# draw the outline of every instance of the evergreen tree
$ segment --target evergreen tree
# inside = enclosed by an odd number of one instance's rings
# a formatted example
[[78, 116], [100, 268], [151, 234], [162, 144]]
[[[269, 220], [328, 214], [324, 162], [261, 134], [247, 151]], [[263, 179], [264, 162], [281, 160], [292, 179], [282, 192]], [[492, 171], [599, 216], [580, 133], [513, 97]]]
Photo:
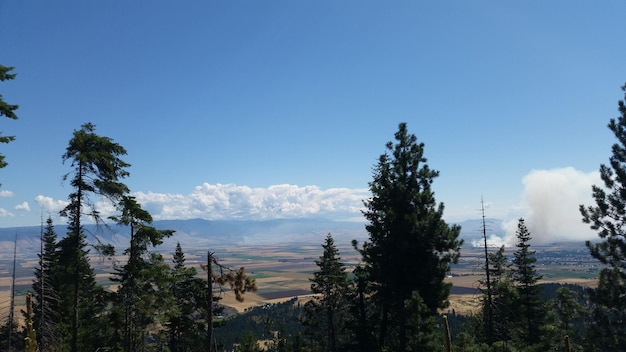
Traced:
[[[14, 120], [18, 119], [18, 118], [14, 111], [18, 109], [18, 105], [14, 105], [6, 103], [3, 99], [2, 95], [0, 93], [0, 115]], [[15, 78], [15, 74], [10, 73], [15, 67], [7, 67], [0, 64], [0, 81], [11, 80]], [[13, 136], [4, 136], [0, 135], [0, 143], [8, 143], [14, 140], [16, 138]], [[3, 154], [0, 154], [0, 168], [3, 168], [7, 166], [7, 163]]]
[[163, 239], [172, 235], [173, 231], [167, 230], [158, 230], [151, 226], [152, 218], [150, 214], [141, 207], [132, 196], [122, 196], [119, 206], [121, 210], [121, 216], [111, 217], [118, 225], [128, 226], [130, 233], [130, 246], [122, 253], [128, 256], [127, 263], [116, 271], [115, 275], [111, 280], [120, 284], [115, 296], [116, 309], [122, 312], [115, 317], [123, 317], [123, 321], [120, 325], [124, 351], [138, 351], [144, 344], [146, 331], [155, 324], [161, 324], [165, 321], [159, 321], [159, 317], [168, 314], [168, 308], [173, 306], [165, 304], [171, 300], [171, 292], [168, 288], [169, 267], [163, 263], [162, 256], [148, 253], [149, 247], [155, 247], [162, 244]]
[[314, 278], [310, 279], [311, 283], [311, 291], [319, 296], [314, 298], [305, 305], [310, 314], [306, 322], [311, 328], [311, 332], [314, 337], [318, 337], [322, 345], [323, 351], [334, 352], [339, 350], [341, 338], [344, 333], [347, 303], [346, 299], [350, 289], [348, 275], [342, 262], [333, 238], [330, 232], [322, 245], [323, 253], [315, 263], [320, 269], [314, 273]]
[[38, 254], [39, 259], [38, 266], [35, 270], [35, 278], [33, 281], [32, 287], [34, 294], [33, 298], [34, 326], [37, 332], [37, 343], [41, 351], [56, 351], [59, 347], [58, 325], [59, 321], [59, 296], [57, 290], [59, 283], [57, 277], [58, 273], [57, 260], [57, 237], [51, 217], [48, 217], [45, 228], [42, 232], [41, 245], [41, 253]]
[[[420, 336], [427, 334], [432, 327], [428, 318], [436, 315], [438, 309], [447, 307], [450, 285], [444, 281], [450, 263], [457, 262], [462, 241], [458, 239], [460, 227], [456, 225], [449, 226], [443, 219], [444, 204], [436, 202], [431, 185], [438, 172], [430, 169], [426, 163], [423, 143], [417, 143], [417, 137], [409, 134], [405, 123], [401, 123], [395, 136], [396, 144], [389, 142], [386, 146], [391, 155], [387, 153], [381, 155], [374, 170], [373, 181], [369, 183], [372, 196], [364, 203], [367, 209], [364, 214], [369, 224], [365, 227], [369, 234], [369, 241], [364, 244], [361, 252], [372, 288], [372, 297], [376, 310], [378, 350], [386, 348], [397, 351], [406, 351], [409, 346], [409, 318], [412, 323], [411, 330], [420, 330]], [[407, 301], [418, 299], [411, 304], [419, 306], [421, 318], [411, 317], [407, 307]], [[417, 321], [422, 326], [414, 326]]]
[[[618, 141], [612, 145], [612, 154], [609, 160], [609, 164], [600, 164], [600, 176], [604, 186], [593, 185], [592, 194], [596, 205], [586, 207], [580, 204], [580, 210], [583, 222], [589, 224], [592, 229], [598, 232], [601, 241], [593, 244], [588, 240], [586, 244], [592, 256], [603, 264], [604, 268], [600, 272], [597, 288], [590, 290], [590, 299], [593, 304], [593, 317], [595, 322], [590, 330], [590, 345], [600, 346], [605, 350], [626, 350], [626, 335], [622, 332], [626, 331], [626, 219], [624, 215], [626, 207], [626, 99], [618, 101], [618, 108], [619, 116], [615, 119], [610, 119], [608, 126]], [[621, 88], [626, 93], [626, 84]]]
[[[489, 269], [492, 294], [491, 306], [492, 322], [492, 340], [486, 339], [485, 341], [493, 343], [495, 341], [508, 341], [512, 338], [511, 331], [516, 320], [516, 313], [512, 310], [519, 295], [512, 282], [510, 273], [508, 271], [510, 265], [505, 254], [505, 247], [501, 246], [497, 251], [488, 253]], [[483, 298], [483, 323], [487, 328], [487, 306], [486, 308], [487, 300]], [[481, 285], [484, 287], [485, 283], [481, 281]], [[484, 297], [487, 292], [483, 292]], [[488, 332], [484, 335], [488, 336]]]
[[537, 274], [536, 265], [535, 251], [530, 250], [530, 245], [531, 235], [526, 226], [524, 219], [519, 219], [516, 234], [518, 242], [516, 246], [518, 248], [514, 253], [512, 278], [519, 293], [520, 308], [521, 314], [520, 326], [522, 331], [522, 338], [525, 346], [531, 346], [538, 343], [540, 339], [539, 330], [542, 324], [542, 318], [543, 302], [540, 297], [541, 287], [536, 283], [543, 277]]
[[580, 351], [580, 343], [582, 340], [583, 331], [582, 327], [588, 316], [588, 312], [582, 303], [581, 295], [565, 286], [561, 286], [556, 291], [556, 296], [548, 302], [546, 311], [546, 318], [547, 322], [542, 330], [543, 339], [547, 341], [543, 344], [547, 347], [552, 347], [551, 350], [558, 350], [566, 348], [564, 338], [568, 336], [570, 351]]
[[[90, 346], [88, 341], [98, 344], [98, 329], [90, 330], [91, 325], [96, 323], [96, 317], [100, 315], [99, 308], [103, 308], [101, 301], [94, 300], [102, 297], [104, 293], [101, 288], [96, 287], [94, 272], [89, 262], [86, 238], [82, 224], [82, 217], [86, 215], [97, 222], [102, 222], [94, 201], [90, 196], [104, 197], [115, 202], [124, 194], [128, 192], [127, 186], [119, 180], [129, 175], [125, 168], [130, 166], [119, 158], [127, 153], [124, 148], [107, 137], [103, 137], [94, 133], [95, 127], [92, 123], [85, 123], [80, 130], [75, 130], [63, 157], [63, 162], [70, 161], [73, 172], [66, 174], [64, 180], [69, 179], [73, 190], [69, 196], [69, 204], [59, 213], [68, 218], [68, 235], [59, 242], [59, 253], [60, 281], [65, 284], [59, 291], [63, 311], [61, 315], [69, 341], [69, 351], [74, 352], [81, 350], [95, 349], [101, 346]], [[102, 254], [111, 254], [111, 246], [101, 246]]]
[[19, 327], [15, 319], [6, 318], [0, 326], [0, 351], [15, 352], [23, 350], [24, 346], [24, 337], [18, 330]]
[[258, 346], [258, 340], [254, 334], [250, 331], [245, 331], [242, 336], [240, 344], [235, 348], [235, 352], [260, 352], [264, 351]]
[[174, 265], [172, 285], [171, 289], [176, 303], [176, 314], [170, 318], [168, 323], [169, 331], [169, 347], [172, 352], [182, 352], [198, 350], [202, 343], [201, 337], [199, 333], [202, 329], [202, 324], [198, 321], [197, 316], [205, 300], [206, 293], [205, 282], [196, 276], [197, 272], [195, 268], [185, 266], [185, 256], [179, 242], [177, 244], [173, 258]]
[[223, 309], [216, 305], [221, 299], [221, 295], [224, 291], [224, 288], [227, 284], [238, 302], [243, 302], [245, 293], [249, 291], [256, 291], [257, 287], [254, 279], [248, 276], [245, 272], [245, 268], [241, 267], [237, 270], [232, 269], [222, 265], [212, 252], [207, 252], [207, 264], [201, 266], [207, 273], [207, 280], [204, 286], [206, 290], [205, 301], [203, 306], [206, 330], [204, 349], [206, 352], [210, 352], [215, 342], [213, 338], [213, 330], [215, 326], [214, 316]]
[[[371, 352], [377, 351], [376, 344], [374, 338], [373, 319], [370, 319], [372, 314], [369, 300], [371, 287], [367, 275], [366, 269], [361, 265], [357, 265], [352, 272], [353, 276], [353, 290], [347, 297], [349, 301], [348, 310], [349, 316], [345, 323], [347, 329], [350, 333], [349, 340], [345, 348], [348, 351]], [[353, 240], [353, 247], [358, 250], [356, 240]]]

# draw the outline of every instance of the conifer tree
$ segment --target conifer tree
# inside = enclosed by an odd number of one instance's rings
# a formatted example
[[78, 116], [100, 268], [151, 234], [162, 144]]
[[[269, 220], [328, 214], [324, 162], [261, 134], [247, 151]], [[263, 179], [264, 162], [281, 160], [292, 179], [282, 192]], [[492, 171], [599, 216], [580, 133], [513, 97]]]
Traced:
[[59, 284], [58, 277], [57, 237], [51, 217], [48, 217], [45, 228], [42, 232], [41, 244], [42, 248], [40, 254], [38, 254], [39, 260], [38, 266], [35, 270], [35, 278], [33, 282], [32, 287], [34, 294], [33, 298], [34, 326], [37, 332], [37, 343], [41, 351], [54, 351], [58, 349], [59, 345], [58, 327], [59, 319], [59, 296], [57, 290]]
[[514, 286], [510, 276], [508, 259], [505, 254], [505, 247], [501, 246], [495, 253], [489, 253], [488, 258], [490, 265], [490, 278], [492, 281], [492, 303], [493, 327], [493, 341], [509, 341], [512, 337], [512, 329], [517, 319], [516, 313], [513, 309], [519, 296], [518, 292]]
[[589, 350], [595, 346], [600, 346], [607, 351], [626, 350], [626, 335], [622, 332], [626, 331], [626, 219], [624, 215], [626, 210], [626, 85], [621, 87], [625, 94], [625, 99], [618, 102], [619, 117], [610, 119], [608, 126], [618, 141], [612, 145], [612, 154], [609, 160], [609, 164], [600, 164], [601, 187], [595, 184], [592, 188], [592, 195], [595, 202], [594, 206], [579, 205], [583, 222], [589, 224], [592, 230], [596, 230], [601, 241], [594, 243], [587, 241], [586, 243], [591, 255], [604, 266], [599, 274], [598, 284], [595, 289], [590, 290], [590, 299], [593, 304], [592, 316], [595, 322], [591, 328], [589, 337], [590, 343]]
[[203, 330], [202, 325], [194, 316], [200, 312], [206, 295], [205, 282], [196, 276], [198, 271], [193, 267], [186, 267], [185, 262], [185, 255], [180, 244], [178, 242], [172, 259], [174, 264], [172, 285], [171, 289], [175, 300], [176, 310], [176, 314], [171, 317], [168, 322], [169, 334], [169, 347], [172, 352], [184, 352], [188, 351], [199, 350], [202, 342], [199, 332]]
[[531, 346], [538, 343], [540, 339], [539, 333], [542, 322], [542, 316], [543, 302], [540, 297], [541, 287], [537, 282], [543, 277], [537, 274], [536, 265], [535, 251], [530, 250], [530, 241], [532, 237], [525, 224], [524, 219], [519, 219], [516, 234], [518, 242], [516, 246], [518, 248], [514, 253], [512, 278], [519, 293], [520, 308], [521, 316], [520, 326], [522, 331], [522, 339], [526, 346]]
[[[426, 336], [432, 327], [428, 318], [437, 314], [438, 309], [446, 307], [451, 284], [443, 282], [451, 262], [457, 262], [462, 241], [458, 239], [460, 227], [456, 225], [449, 226], [443, 219], [444, 204], [436, 202], [431, 185], [438, 172], [430, 169], [424, 156], [424, 143], [418, 143], [415, 135], [409, 134], [405, 123], [401, 123], [395, 135], [396, 144], [389, 142], [386, 146], [388, 152], [381, 155], [375, 169], [370, 188], [372, 195], [365, 203], [366, 208], [364, 214], [368, 222], [366, 229], [369, 234], [369, 241], [364, 244], [361, 252], [372, 288], [372, 297], [376, 310], [378, 349], [389, 349], [402, 352], [409, 348], [409, 335]], [[406, 304], [420, 306], [420, 318], [411, 316]], [[409, 321], [419, 322], [420, 326], [409, 325]]]
[[[18, 109], [18, 105], [9, 104], [4, 101], [1, 93], [0, 96], [0, 115], [14, 120], [18, 119], [18, 118], [14, 111]], [[10, 73], [15, 67], [7, 67], [0, 64], [0, 81], [11, 80], [15, 78], [16, 74]], [[4, 136], [0, 135], [0, 143], [8, 143], [14, 140], [16, 138], [13, 136]], [[0, 168], [3, 168], [7, 166], [7, 163], [3, 154], [0, 154]]]
[[[120, 180], [129, 175], [125, 168], [130, 166], [119, 157], [126, 154], [126, 150], [110, 138], [97, 135], [93, 124], [85, 123], [80, 130], [75, 130], [63, 156], [63, 162], [69, 161], [73, 171], [64, 176], [64, 180], [69, 180], [72, 191], [69, 196], [69, 204], [59, 213], [68, 218], [68, 234], [59, 243], [59, 254], [60, 280], [64, 285], [59, 293], [62, 298], [61, 305], [64, 310], [61, 316], [66, 328], [70, 352], [100, 347], [88, 345], [89, 341], [98, 344], [96, 331], [90, 331], [90, 325], [95, 323], [95, 317], [100, 315], [98, 309], [104, 291], [96, 286], [94, 272], [89, 262], [87, 244], [82, 219], [85, 215], [97, 222], [102, 221], [93, 196], [109, 199], [116, 203], [122, 195], [128, 193], [128, 187]], [[112, 247], [104, 246], [100, 248], [104, 254], [110, 254]]]
[[[120, 284], [115, 296], [116, 309], [123, 312], [116, 317], [123, 317], [123, 323], [118, 325], [122, 329], [123, 350], [128, 351], [140, 350], [144, 346], [146, 330], [154, 324], [163, 324], [170, 310], [172, 297], [169, 288], [169, 267], [163, 263], [163, 258], [158, 254], [149, 254], [149, 248], [162, 244], [163, 239], [173, 235], [173, 230], [158, 230], [150, 225], [152, 221], [152, 216], [139, 205], [134, 197], [123, 195], [119, 204], [121, 215], [110, 218], [120, 225], [127, 226], [130, 232], [130, 246], [122, 253], [128, 256], [127, 263], [116, 270], [115, 276], [111, 280]], [[161, 322], [159, 317], [163, 317]]]
[[10, 319], [8, 316], [2, 323], [0, 326], [0, 351], [15, 352], [23, 350], [24, 346], [24, 340], [22, 334], [19, 333], [18, 329], [19, 327], [17, 321], [14, 319]]
[[340, 255], [330, 232], [322, 245], [323, 253], [315, 263], [320, 269], [314, 273], [314, 278], [310, 279], [311, 283], [311, 291], [320, 296], [308, 302], [305, 306], [309, 313], [308, 325], [312, 328], [312, 335], [321, 339], [323, 351], [334, 352], [339, 350], [341, 338], [344, 332], [347, 304], [346, 299], [350, 289], [348, 275], [344, 265], [341, 261]]
[[207, 280], [204, 289], [206, 290], [205, 301], [203, 305], [206, 329], [204, 349], [207, 352], [211, 351], [215, 342], [213, 338], [213, 328], [215, 327], [214, 316], [221, 308], [217, 307], [217, 303], [220, 299], [226, 285], [230, 288], [230, 291], [234, 294], [237, 301], [243, 302], [245, 293], [249, 291], [257, 291], [256, 281], [247, 275], [243, 266], [236, 270], [222, 265], [214, 253], [209, 251], [207, 254], [207, 264], [200, 267], [207, 272]]

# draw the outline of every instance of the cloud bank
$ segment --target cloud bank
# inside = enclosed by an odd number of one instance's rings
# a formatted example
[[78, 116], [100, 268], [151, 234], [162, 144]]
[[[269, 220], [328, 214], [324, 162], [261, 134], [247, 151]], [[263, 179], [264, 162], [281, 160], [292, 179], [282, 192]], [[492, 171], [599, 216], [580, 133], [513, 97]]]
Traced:
[[[337, 220], [363, 220], [361, 213], [364, 199], [369, 196], [369, 189], [332, 188], [324, 190], [316, 186], [299, 186], [286, 184], [270, 186], [266, 188], [254, 188], [229, 184], [213, 184], [205, 183], [194, 188], [192, 193], [186, 195], [180, 194], [146, 192], [137, 192], [132, 194], [144, 209], [151, 213], [155, 220], [200, 218], [211, 220], [262, 220], [315, 217]], [[69, 203], [39, 195], [35, 200], [44, 211], [50, 214], [56, 214]], [[105, 202], [100, 202], [97, 206], [102, 216], [112, 215], [115, 209]]]
[[[186, 219], [200, 218], [210, 220], [265, 220], [295, 218], [323, 218], [335, 220], [365, 221], [361, 212], [364, 208], [362, 201], [370, 196], [369, 189], [358, 189], [338, 188], [322, 189], [317, 186], [299, 186], [287, 184], [275, 185], [264, 188], [255, 188], [230, 184], [215, 184], [203, 183], [188, 194], [141, 192], [133, 193], [139, 203], [157, 220]], [[533, 170], [523, 177], [522, 182], [524, 189], [521, 203], [508, 211], [503, 223], [504, 236], [490, 235], [489, 245], [498, 246], [505, 244], [510, 246], [516, 243], [515, 233], [519, 217], [524, 218], [533, 238], [532, 244], [544, 244], [559, 241], [580, 241], [597, 239], [597, 234], [581, 221], [578, 205], [595, 205], [591, 196], [591, 185], [602, 185], [598, 172], [587, 173], [568, 167], [548, 170]], [[54, 217], [69, 202], [40, 195], [34, 200], [44, 211]], [[115, 214], [115, 210], [110, 203], [98, 202], [97, 207], [103, 217]], [[0, 209], [0, 216], [14, 216], [10, 212]], [[17, 207], [26, 210], [27, 202]], [[485, 207], [493, 206], [486, 202]]]
[[234, 220], [239, 219], [264, 220], [286, 218], [319, 217], [329, 217], [343, 219], [349, 219], [361, 216], [360, 210], [364, 207], [362, 202], [368, 195], [368, 191], [343, 188], [334, 188], [323, 190], [316, 186], [275, 185], [265, 188], [254, 188], [229, 184], [213, 184], [205, 183], [196, 187], [192, 193], [186, 196], [175, 194], [145, 193], [141, 192], [136, 193], [137, 201], [157, 219], [179, 219], [202, 218], [212, 220]]

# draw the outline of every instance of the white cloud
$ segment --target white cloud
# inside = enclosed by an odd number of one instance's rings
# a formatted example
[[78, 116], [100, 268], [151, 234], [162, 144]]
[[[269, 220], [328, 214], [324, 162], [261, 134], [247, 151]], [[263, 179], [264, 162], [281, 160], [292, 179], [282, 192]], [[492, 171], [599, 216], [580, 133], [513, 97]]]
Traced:
[[6, 190], [1, 190], [0, 193], [0, 197], [13, 197], [14, 195], [12, 191]]
[[53, 214], [52, 213], [56, 214], [60, 211], [67, 206], [68, 202], [64, 200], [54, 200], [53, 198], [44, 196], [39, 194], [35, 199], [36, 203], [47, 213]]
[[335, 219], [346, 219], [360, 216], [360, 212], [363, 207], [362, 200], [368, 196], [369, 191], [360, 189], [334, 188], [323, 190], [316, 186], [275, 185], [264, 188], [254, 188], [229, 184], [213, 184], [205, 183], [196, 187], [190, 195], [135, 192], [136, 200], [157, 219], [181, 219], [200, 218], [216, 220], [221, 219], [250, 219], [259, 220], [283, 218], [316, 217], [323, 217]]
[[0, 208], [0, 217], [14, 217], [14, 214], [8, 211], [3, 208]]
[[30, 211], [30, 208], [28, 202], [24, 201], [23, 203], [16, 205], [14, 209], [20, 211]]
[[[601, 185], [601, 181], [598, 172], [585, 173], [570, 167], [546, 170], [534, 170], [523, 177], [524, 193], [523, 203], [520, 207], [523, 209], [522, 216], [533, 238], [533, 243], [540, 244], [563, 240], [582, 241], [596, 238], [597, 234], [590, 229], [588, 225], [583, 223], [579, 208], [579, 204], [594, 205], [591, 193], [592, 184]], [[517, 230], [518, 218], [508, 218], [503, 225], [507, 235], [504, 241], [511, 245], [515, 243], [515, 231]]]

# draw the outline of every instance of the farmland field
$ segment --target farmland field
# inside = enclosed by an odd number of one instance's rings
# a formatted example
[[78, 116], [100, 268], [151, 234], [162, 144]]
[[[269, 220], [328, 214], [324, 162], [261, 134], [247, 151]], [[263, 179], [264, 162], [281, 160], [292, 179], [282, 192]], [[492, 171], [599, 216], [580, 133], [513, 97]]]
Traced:
[[[225, 291], [221, 302], [241, 312], [250, 307], [287, 300], [295, 296], [306, 298], [310, 293], [310, 279], [318, 268], [314, 262], [323, 253], [320, 245], [305, 244], [301, 245], [290, 244], [288, 245], [232, 246], [215, 247], [211, 249], [222, 265], [235, 269], [245, 267], [246, 272], [257, 280], [258, 291], [246, 293], [244, 302], [237, 302], [231, 292]], [[589, 255], [581, 244], [571, 243], [558, 246], [536, 247], [536, 252], [538, 272], [544, 276], [543, 282], [575, 283], [586, 286], [593, 286], [599, 266]], [[483, 279], [484, 250], [480, 248], [463, 248], [461, 258], [458, 264], [453, 265], [446, 281], [453, 284], [451, 293], [449, 310], [454, 310], [459, 313], [476, 313], [479, 305], [479, 280]], [[18, 262], [16, 274], [16, 312], [23, 308], [25, 292], [31, 288], [32, 274], [37, 261], [33, 258], [21, 258]], [[5, 260], [0, 265], [0, 317], [7, 317], [10, 301], [10, 295], [12, 263]], [[95, 269], [97, 281], [111, 290], [117, 289], [109, 279], [115, 263], [120, 264], [126, 259], [122, 256], [117, 256], [108, 261], [95, 256], [90, 260]], [[199, 266], [206, 262], [207, 249], [183, 247], [187, 265], [197, 268], [199, 277], [207, 277]], [[343, 261], [349, 270], [358, 264], [359, 257], [349, 243], [337, 243]], [[171, 262], [172, 250], [162, 249], [166, 262]], [[507, 257], [512, 257], [513, 248], [507, 250]]]

